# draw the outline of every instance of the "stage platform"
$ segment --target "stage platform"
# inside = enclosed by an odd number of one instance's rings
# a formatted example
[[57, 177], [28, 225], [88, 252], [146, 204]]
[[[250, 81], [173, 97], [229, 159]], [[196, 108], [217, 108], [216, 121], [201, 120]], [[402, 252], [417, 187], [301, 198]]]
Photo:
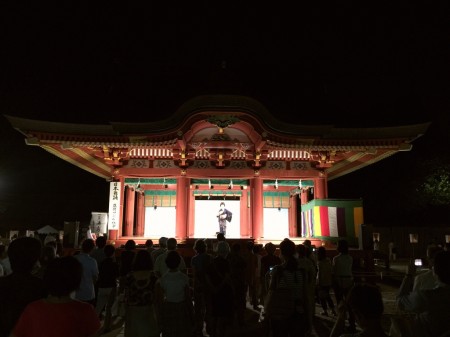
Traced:
[[[306, 240], [310, 240], [312, 245], [316, 247], [323, 246], [327, 248], [335, 248], [335, 246], [331, 240], [331, 237], [329, 241], [315, 238], [313, 237], [290, 237], [288, 238], [296, 244], [303, 244]], [[284, 238], [261, 238], [257, 240], [250, 237], [244, 237], [242, 238], [226, 238], [227, 242], [231, 244], [237, 242], [244, 243], [248, 241], [252, 241], [256, 244], [260, 244], [264, 245], [270, 242], [278, 246]], [[140, 246], [144, 246], [146, 241], [151, 238], [155, 246], [158, 246], [159, 238], [145, 237], [137, 237], [121, 237], [118, 239], [110, 242], [118, 248], [122, 247], [129, 240], [133, 240]], [[209, 238], [195, 238], [177, 239], [179, 247], [193, 247], [196, 240], [201, 239], [213, 242], [217, 241], [216, 237]]]

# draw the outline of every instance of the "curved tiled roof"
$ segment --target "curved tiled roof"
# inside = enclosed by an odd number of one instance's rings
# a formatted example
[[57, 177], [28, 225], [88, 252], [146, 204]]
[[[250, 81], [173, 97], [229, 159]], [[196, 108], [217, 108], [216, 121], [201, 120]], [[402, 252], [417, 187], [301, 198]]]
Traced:
[[[383, 159], [397, 152], [411, 150], [412, 142], [426, 132], [431, 123], [385, 127], [355, 128], [336, 127], [332, 125], [297, 125], [278, 121], [260, 102], [248, 97], [224, 95], [197, 96], [183, 104], [170, 118], [146, 123], [129, 123], [113, 122], [105, 125], [64, 123], [26, 119], [12, 116], [6, 116], [12, 126], [27, 137], [26, 141], [28, 145], [38, 145], [67, 161], [77, 164], [84, 169], [104, 177], [111, 174], [106, 167], [113, 173], [118, 161], [131, 157], [132, 150], [139, 149], [143, 153], [152, 153], [151, 158], [160, 158], [178, 160], [197, 157], [206, 160], [217, 160], [220, 148], [225, 148], [229, 158], [251, 161], [282, 160], [288, 161], [293, 160], [313, 161], [318, 163], [317, 170], [323, 170], [330, 180], [349, 173]], [[233, 135], [233, 130], [247, 136], [244, 147], [242, 141], [235, 140], [238, 150], [223, 139], [214, 140], [214, 136], [220, 135], [227, 136], [226, 129]], [[201, 149], [194, 146], [195, 134], [201, 134]], [[196, 155], [202, 151], [206, 152], [204, 156]], [[164, 150], [165, 156], [157, 155]], [[238, 152], [230, 154], [232, 148]], [[144, 160], [146, 155], [141, 156]]]

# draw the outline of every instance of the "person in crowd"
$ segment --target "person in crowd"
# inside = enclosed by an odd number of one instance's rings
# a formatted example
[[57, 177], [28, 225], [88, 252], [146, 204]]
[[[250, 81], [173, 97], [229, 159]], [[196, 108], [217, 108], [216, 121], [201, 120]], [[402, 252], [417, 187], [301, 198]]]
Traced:
[[305, 296], [305, 305], [308, 305], [308, 309], [306, 310], [306, 314], [308, 321], [308, 329], [305, 334], [306, 336], [310, 336], [312, 332], [313, 326], [313, 320], [315, 313], [316, 282], [317, 272], [317, 267], [314, 261], [311, 257], [311, 255], [308, 255], [309, 248], [303, 244], [299, 244], [296, 248], [297, 248], [297, 258], [298, 266], [305, 271], [305, 278], [304, 282], [307, 290]]
[[126, 306], [125, 317], [125, 337], [159, 337], [160, 331], [156, 309], [156, 302], [155, 285], [157, 279], [153, 271], [153, 264], [151, 256], [147, 250], [139, 250], [136, 255], [131, 268], [132, 270], [127, 275], [125, 280], [124, 295], [124, 301]]
[[278, 288], [286, 288], [291, 289], [291, 293], [294, 299], [295, 306], [292, 312], [288, 317], [282, 318], [274, 316], [269, 312], [267, 312], [267, 318], [269, 319], [273, 337], [301, 337], [306, 335], [310, 329], [307, 313], [309, 309], [306, 293], [308, 290], [306, 283], [306, 274], [304, 268], [299, 267], [297, 259], [295, 258], [296, 250], [296, 246], [294, 242], [288, 239], [284, 239], [280, 244], [280, 250], [282, 259], [282, 263], [273, 269], [269, 286], [269, 291]]
[[97, 281], [98, 277], [98, 266], [96, 260], [91, 257], [90, 255], [95, 246], [94, 240], [90, 239], [85, 239], [82, 243], [81, 250], [79, 254], [75, 255], [75, 258], [81, 263], [83, 272], [81, 281], [80, 285], [75, 294], [75, 298], [81, 301], [89, 303], [95, 307], [95, 290], [94, 286]]
[[44, 247], [48, 246], [52, 247], [55, 251], [55, 256], [58, 257], [59, 257], [57, 253], [57, 242], [55, 238], [54, 240], [50, 240], [44, 244]]
[[96, 303], [96, 312], [99, 317], [101, 317], [102, 312], [105, 311], [104, 318], [104, 331], [106, 332], [111, 329], [112, 319], [112, 307], [116, 297], [117, 291], [117, 283], [119, 275], [119, 266], [115, 259], [115, 246], [108, 244], [103, 247], [105, 258], [99, 263], [99, 275], [97, 283], [98, 291]]
[[435, 245], [431, 245], [427, 247], [427, 258], [428, 262], [429, 270], [421, 274], [416, 275], [414, 279], [413, 291], [420, 290], [433, 289], [438, 286], [439, 286], [439, 282], [436, 276], [433, 271], [434, 260], [435, 256], [438, 252], [443, 249]]
[[325, 247], [318, 247], [317, 254], [318, 261], [317, 265], [318, 269], [317, 278], [317, 284], [319, 300], [323, 310], [322, 315], [328, 316], [328, 306], [331, 310], [333, 316], [336, 316], [335, 306], [333, 301], [330, 295], [330, 291], [332, 284], [332, 264], [330, 258], [327, 257]]
[[[329, 337], [388, 337], [388, 335], [384, 332], [381, 321], [384, 308], [381, 292], [377, 286], [370, 284], [355, 284], [348, 293], [345, 304], [342, 301], [338, 307], [339, 313], [334, 326]], [[362, 330], [361, 332], [349, 334], [345, 333], [345, 326], [346, 312], [351, 311], [354, 313], [356, 321]]]
[[446, 251], [450, 251], [450, 242], [446, 242], [443, 247], [443, 250]]
[[64, 248], [62, 243], [60, 239], [58, 237], [56, 241], [55, 240], [56, 246], [56, 255], [57, 257], [61, 257], [64, 256]]
[[[341, 302], [345, 300], [348, 293], [354, 283], [353, 272], [352, 270], [353, 266], [353, 259], [351, 255], [349, 255], [349, 249], [347, 240], [342, 239], [338, 241], [337, 250], [339, 254], [333, 257], [332, 264], [332, 268], [333, 286], [337, 305], [339, 306]], [[348, 311], [349, 332], [355, 332], [356, 329], [355, 319], [350, 307]]]
[[226, 241], [225, 235], [224, 234], [219, 232], [219, 233], [216, 234], [216, 238], [215, 243], [214, 241], [212, 245], [213, 255], [216, 256], [217, 256], [217, 248], [219, 243], [223, 241]]
[[97, 265], [101, 265], [100, 264], [105, 258], [104, 247], [106, 246], [107, 242], [106, 236], [100, 236], [95, 239], [95, 247], [93, 250], [90, 255], [97, 261]]
[[9, 259], [7, 252], [7, 246], [3, 244], [0, 244], [0, 266], [2, 267], [4, 276], [11, 274], [12, 272], [10, 264]]
[[246, 297], [248, 286], [248, 275], [247, 270], [251, 269], [248, 267], [245, 258], [241, 254], [241, 246], [239, 242], [234, 242], [231, 247], [231, 252], [228, 254], [227, 259], [230, 265], [230, 276], [232, 284], [234, 291], [234, 302], [236, 314], [237, 321], [239, 326], [243, 326], [245, 322]]
[[212, 256], [214, 257], [216, 255], [216, 251], [214, 246], [214, 242], [212, 240], [208, 239], [204, 239], [204, 241], [206, 245], [206, 252]]
[[39, 266], [34, 275], [40, 278], [43, 278], [46, 269], [49, 262], [58, 256], [56, 254], [56, 249], [54, 245], [48, 244], [42, 248], [42, 251], [41, 256], [39, 260]]
[[154, 244], [152, 239], [147, 239], [145, 243], [145, 246], [147, 250], [151, 255], [152, 253], [155, 249]]
[[73, 337], [88, 337], [99, 336], [101, 324], [99, 319], [93, 307], [87, 303], [72, 299], [69, 295], [79, 287], [83, 273], [83, 268], [80, 262], [74, 256], [65, 256], [67, 257], [56, 258], [50, 261], [44, 275], [44, 283], [48, 292], [48, 296], [44, 299], [37, 300], [27, 305], [14, 328], [10, 337], [58, 337], [62, 336]]
[[[190, 292], [189, 279], [187, 275], [180, 271], [180, 264], [183, 258], [174, 250], [169, 250], [165, 258], [165, 262], [169, 271], [165, 273], [158, 279], [156, 286], [161, 327], [163, 337], [191, 337], [195, 329], [195, 325], [194, 310]], [[161, 259], [162, 255], [157, 259]]]
[[450, 301], [450, 251], [439, 251], [434, 258], [433, 271], [438, 281], [438, 286], [432, 289], [412, 291], [414, 282], [415, 271], [415, 267], [413, 263], [408, 266], [407, 274], [404, 279], [397, 295], [397, 304], [399, 309], [417, 314], [413, 329], [417, 334], [417, 336], [425, 337], [438, 336], [450, 336], [450, 308], [448, 304]]
[[132, 265], [136, 254], [136, 242], [130, 238], [125, 244], [124, 249], [121, 253], [119, 259], [119, 289], [117, 293], [122, 294], [124, 289], [124, 285], [125, 279], [132, 269]]
[[317, 257], [315, 253], [315, 247], [313, 247], [311, 240], [307, 239], [305, 240], [304, 240], [303, 244], [305, 247], [305, 257], [311, 260], [316, 269], [317, 269]]
[[0, 278], [0, 337], [8, 337], [12, 329], [26, 306], [33, 301], [43, 298], [47, 295], [43, 280], [31, 274], [31, 271], [41, 255], [42, 246], [39, 239], [28, 237], [20, 237], [10, 243], [8, 250], [8, 255], [12, 273], [6, 276]]
[[254, 296], [255, 296], [253, 303], [253, 307], [255, 310], [259, 310], [261, 305], [263, 306], [264, 303], [262, 287], [261, 268], [261, 260], [263, 256], [263, 245], [261, 244], [255, 244], [253, 248], [253, 254], [256, 256], [257, 260], [255, 278], [255, 292]]
[[234, 291], [231, 278], [231, 267], [227, 257], [230, 252], [230, 245], [225, 241], [218, 242], [217, 251], [217, 256], [213, 258], [212, 262], [207, 268], [206, 275], [206, 279], [211, 291], [212, 315], [213, 321], [212, 332], [212, 336], [217, 337], [222, 337], [226, 336], [232, 321], [234, 310]]
[[[56, 244], [56, 237], [52, 234], [47, 234], [45, 238], [44, 239], [44, 246], [51, 242], [55, 242]], [[55, 246], [56, 248], [56, 245]]]
[[206, 331], [210, 334], [212, 325], [211, 318], [211, 307], [210, 294], [206, 278], [206, 272], [208, 267], [212, 261], [213, 257], [206, 252], [206, 245], [205, 241], [201, 239], [197, 239], [193, 247], [196, 253], [191, 260], [191, 264], [193, 275], [193, 291], [196, 327], [196, 332], [197, 336], [203, 336], [203, 332], [204, 322], [206, 322]]
[[397, 249], [393, 241], [390, 241], [388, 245], [389, 255], [389, 261], [396, 261], [397, 255]]
[[[167, 256], [170, 251], [175, 251], [177, 247], [177, 240], [174, 238], [169, 238], [167, 241], [167, 250], [158, 256], [155, 262], [154, 270], [157, 277], [162, 277], [169, 269], [165, 261]], [[183, 258], [182, 258], [179, 265], [179, 270], [185, 274], [187, 270], [185, 262]]]
[[276, 250], [276, 246], [271, 242], [265, 243], [264, 249], [267, 253], [261, 259], [261, 275], [263, 304], [265, 299], [268, 289], [270, 278], [270, 273], [272, 268], [277, 265], [281, 264], [281, 260], [279, 256], [275, 255]]
[[246, 295], [249, 299], [249, 301], [253, 307], [254, 311], [259, 309], [257, 299], [257, 294], [256, 285], [257, 275], [258, 259], [256, 255], [254, 254], [253, 249], [255, 245], [253, 241], [247, 241], [243, 247], [242, 256], [245, 262], [245, 271], [244, 269], [246, 291]]
[[159, 256], [167, 251], [167, 244], [168, 238], [166, 237], [160, 237], [158, 243], [159, 243], [159, 247], [152, 252], [151, 251], [151, 255], [154, 265], [156, 261], [156, 260]]
[[[105, 258], [104, 248], [107, 243], [107, 237], [102, 235], [95, 238], [95, 246], [94, 248], [90, 254], [90, 256], [96, 260], [97, 264], [98, 267], [100, 264]], [[94, 286], [95, 294], [95, 301], [97, 300], [98, 292], [98, 285], [96, 282]]]

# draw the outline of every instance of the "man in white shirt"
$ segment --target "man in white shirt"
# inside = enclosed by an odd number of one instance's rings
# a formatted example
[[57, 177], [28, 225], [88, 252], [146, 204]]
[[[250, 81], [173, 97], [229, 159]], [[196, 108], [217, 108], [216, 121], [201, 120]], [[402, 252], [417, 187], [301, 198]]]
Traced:
[[[167, 256], [170, 251], [175, 251], [177, 247], [177, 240], [174, 238], [169, 238], [167, 241], [167, 250], [158, 256], [155, 262], [154, 269], [156, 276], [160, 278], [160, 277], [166, 273], [169, 269], [166, 264], [166, 260], [165, 262]], [[181, 261], [178, 267], [178, 270], [182, 272], [186, 273], [186, 266], [185, 262], [183, 258], [181, 258]]]
[[157, 258], [162, 254], [167, 251], [167, 242], [168, 238], [166, 237], [160, 237], [159, 240], [159, 247], [151, 252], [151, 256], [153, 263], [156, 263]]

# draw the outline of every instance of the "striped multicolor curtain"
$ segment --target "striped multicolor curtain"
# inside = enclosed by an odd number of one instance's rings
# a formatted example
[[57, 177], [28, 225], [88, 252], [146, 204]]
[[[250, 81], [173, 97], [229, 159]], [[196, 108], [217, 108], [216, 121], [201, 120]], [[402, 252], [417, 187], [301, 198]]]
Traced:
[[302, 212], [302, 236], [309, 237], [358, 237], [359, 225], [364, 223], [363, 216], [363, 208], [361, 202], [349, 201], [348, 202], [342, 201], [337, 202], [322, 200], [319, 202], [312, 201]]

